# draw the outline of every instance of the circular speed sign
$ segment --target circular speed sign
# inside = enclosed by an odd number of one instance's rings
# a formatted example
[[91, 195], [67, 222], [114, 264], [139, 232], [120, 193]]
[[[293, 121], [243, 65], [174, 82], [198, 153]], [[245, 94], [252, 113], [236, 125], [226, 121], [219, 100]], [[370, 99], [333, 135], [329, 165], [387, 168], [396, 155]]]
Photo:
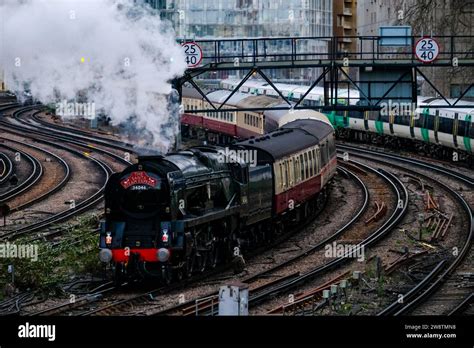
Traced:
[[419, 39], [416, 43], [415, 48], [415, 52], [417, 59], [424, 63], [428, 63], [432, 62], [437, 59], [438, 55], [439, 55], [440, 49], [438, 42], [434, 39], [429, 37]]
[[194, 42], [187, 42], [182, 44], [185, 56], [185, 60], [189, 68], [198, 66], [201, 62], [203, 57], [202, 50], [200, 46]]

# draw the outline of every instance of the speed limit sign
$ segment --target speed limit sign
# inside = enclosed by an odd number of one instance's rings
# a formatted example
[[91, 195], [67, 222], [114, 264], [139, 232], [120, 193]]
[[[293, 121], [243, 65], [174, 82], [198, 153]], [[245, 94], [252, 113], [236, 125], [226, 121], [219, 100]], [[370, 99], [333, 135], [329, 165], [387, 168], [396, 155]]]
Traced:
[[186, 57], [185, 60], [189, 68], [198, 66], [201, 62], [203, 57], [202, 50], [200, 46], [194, 42], [187, 42], [182, 44], [184, 51]]
[[437, 59], [438, 55], [439, 55], [440, 49], [438, 42], [434, 39], [429, 37], [419, 39], [416, 43], [415, 48], [415, 52], [417, 59], [424, 63], [428, 63], [432, 62]]

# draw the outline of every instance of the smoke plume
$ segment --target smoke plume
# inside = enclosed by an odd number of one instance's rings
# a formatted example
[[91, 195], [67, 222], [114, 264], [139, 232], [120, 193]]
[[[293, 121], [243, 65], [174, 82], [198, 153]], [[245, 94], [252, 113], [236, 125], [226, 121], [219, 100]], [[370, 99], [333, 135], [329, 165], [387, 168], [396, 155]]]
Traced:
[[181, 47], [177, 44], [170, 23], [160, 20], [159, 15], [139, 1], [123, 0], [0, 0], [0, 65], [5, 69], [5, 80], [9, 89], [21, 95], [27, 88], [35, 99], [45, 104], [56, 103], [66, 100], [95, 103], [95, 109], [106, 113], [115, 125], [133, 122], [133, 129], [142, 130], [144, 137], [151, 135], [149, 144], [166, 150], [172, 144], [178, 120], [170, 113], [167, 96], [171, 91], [170, 80], [184, 72], [185, 62]]

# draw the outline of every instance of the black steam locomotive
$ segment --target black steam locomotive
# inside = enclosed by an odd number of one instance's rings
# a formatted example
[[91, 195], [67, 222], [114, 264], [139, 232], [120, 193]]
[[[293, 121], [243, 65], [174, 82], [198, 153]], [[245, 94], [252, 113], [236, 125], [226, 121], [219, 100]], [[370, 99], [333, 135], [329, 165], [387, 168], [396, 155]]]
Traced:
[[105, 190], [105, 220], [102, 224], [100, 235], [100, 258], [104, 263], [113, 262], [117, 279], [130, 276], [158, 277], [167, 283], [214, 267], [220, 263], [228, 262], [233, 256], [265, 243], [284, 231], [285, 226], [308, 218], [318, 209], [325, 192], [325, 186], [335, 173], [336, 159], [334, 129], [322, 113], [320, 119], [296, 120], [273, 132], [257, 138], [240, 142], [227, 148], [203, 146], [161, 156], [140, 157], [138, 163], [130, 166], [122, 172], [111, 176]]

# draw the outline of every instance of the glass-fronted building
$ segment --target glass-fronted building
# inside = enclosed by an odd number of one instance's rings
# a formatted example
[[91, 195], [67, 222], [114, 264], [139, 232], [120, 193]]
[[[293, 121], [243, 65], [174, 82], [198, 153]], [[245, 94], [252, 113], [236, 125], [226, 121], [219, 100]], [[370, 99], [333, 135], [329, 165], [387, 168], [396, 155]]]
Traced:
[[151, 6], [160, 10], [162, 17], [172, 21], [178, 36], [184, 38], [220, 38], [297, 36], [332, 36], [332, 0], [146, 0]]
[[[179, 38], [188, 40], [203, 39], [273, 37], [330, 37], [333, 33], [332, 0], [145, 0], [153, 7], [159, 10], [162, 18], [170, 20]], [[307, 80], [312, 78], [306, 73], [282, 72], [272, 71], [271, 75], [275, 78], [286, 80]], [[327, 40], [317, 41], [313, 40], [308, 48], [311, 52], [327, 52]], [[281, 47], [281, 41], [280, 46], [274, 48], [283, 53], [288, 47]], [[318, 69], [314, 69], [309, 75], [316, 75]]]

